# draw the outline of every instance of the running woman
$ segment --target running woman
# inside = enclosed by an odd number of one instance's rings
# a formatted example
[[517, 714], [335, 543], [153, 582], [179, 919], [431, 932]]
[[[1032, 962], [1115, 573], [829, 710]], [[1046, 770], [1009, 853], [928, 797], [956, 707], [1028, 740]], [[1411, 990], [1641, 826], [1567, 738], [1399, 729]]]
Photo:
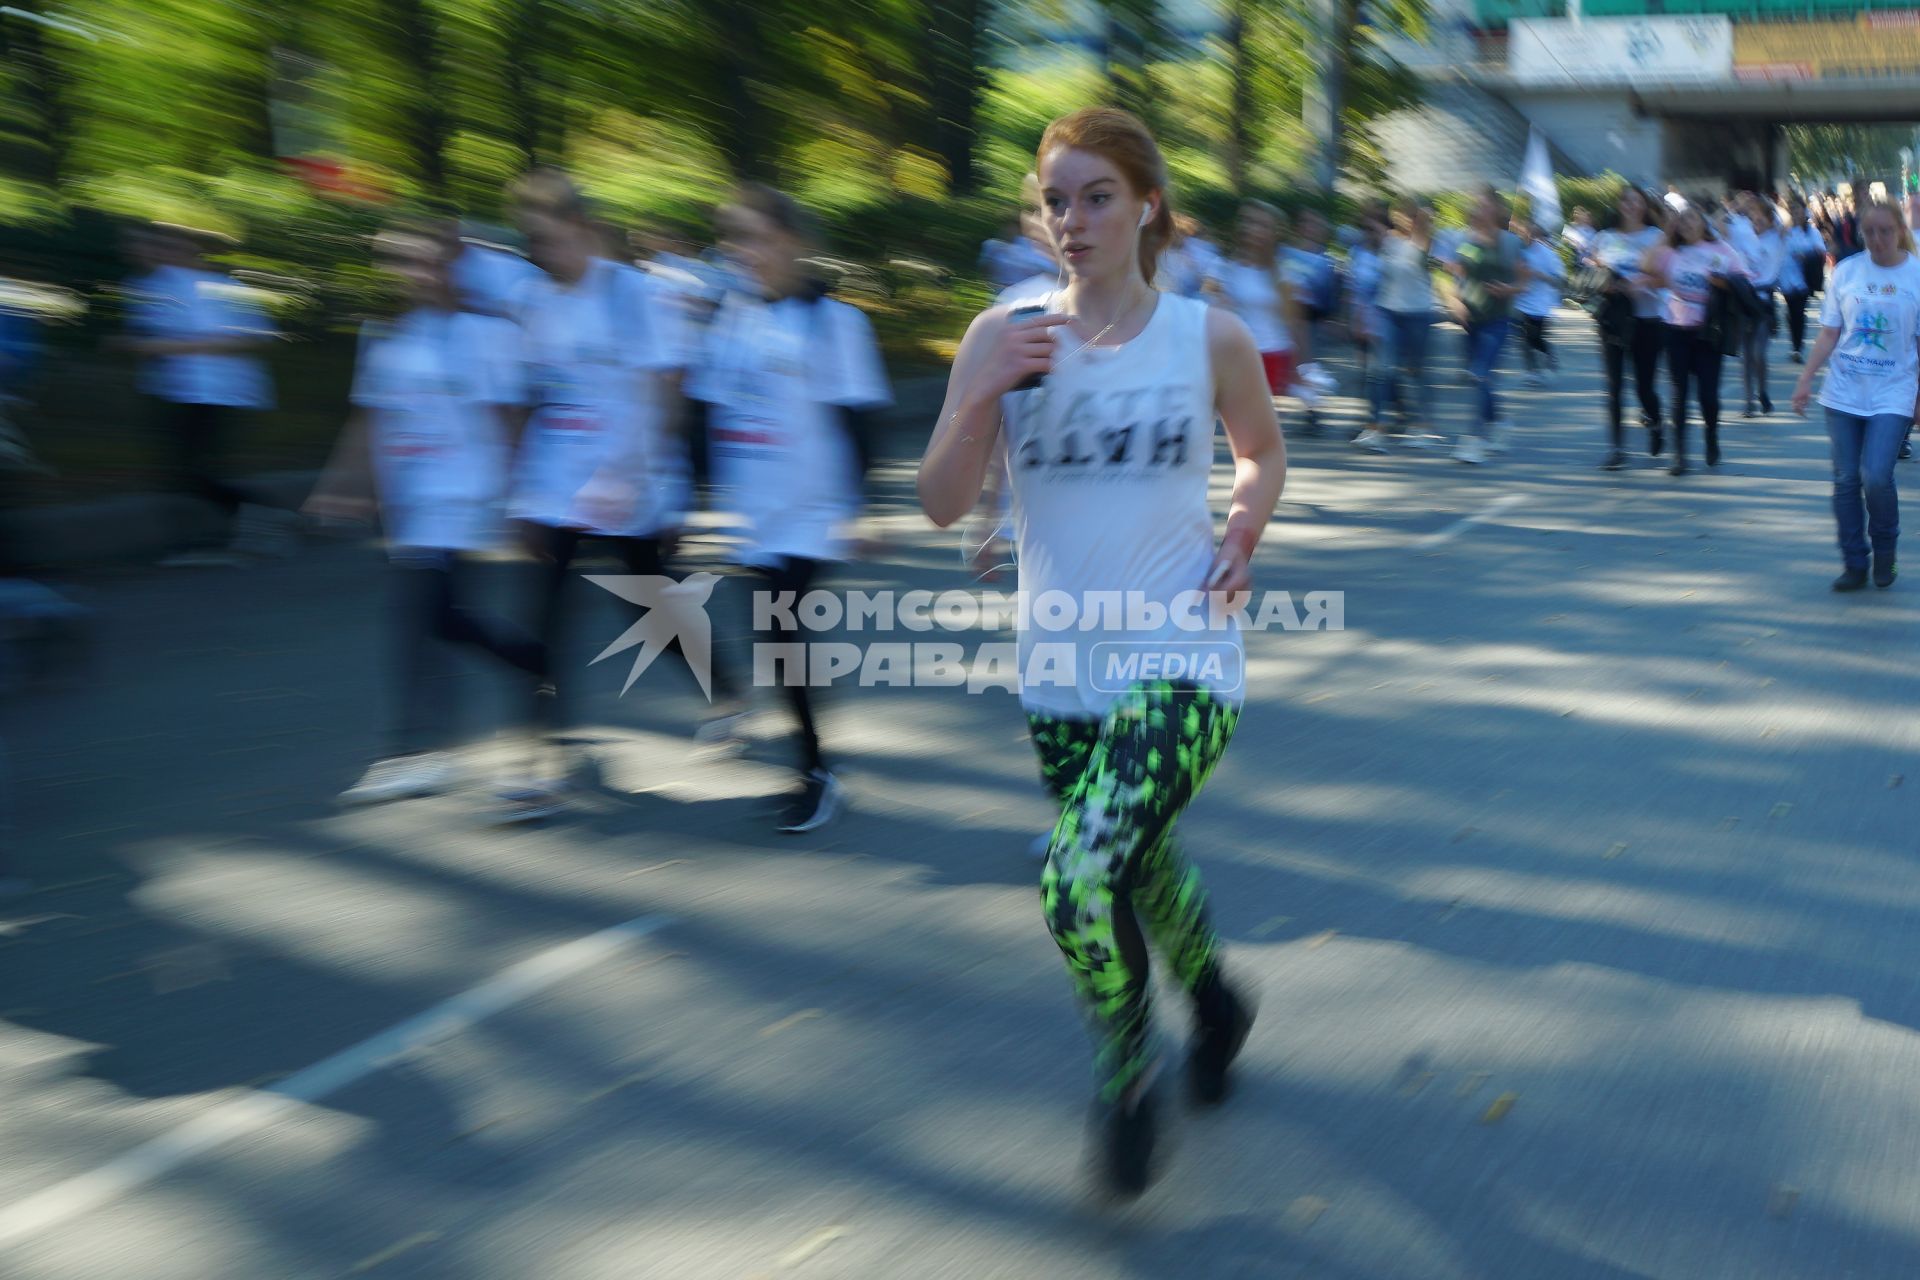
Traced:
[[1263, 201], [1249, 200], [1241, 205], [1233, 255], [1216, 263], [1205, 285], [1209, 296], [1242, 320], [1258, 349], [1271, 396], [1276, 399], [1286, 394], [1293, 380], [1296, 351], [1304, 349], [1305, 317], [1279, 264], [1280, 212]]
[[[536, 588], [537, 629], [550, 661], [543, 719], [550, 731], [560, 726], [556, 669], [563, 659], [569, 570], [586, 539], [608, 539], [631, 575], [661, 576], [682, 515], [687, 470], [680, 441], [667, 430], [665, 410], [674, 372], [686, 362], [679, 314], [638, 269], [602, 257], [601, 237], [577, 188], [560, 172], [544, 168], [528, 175], [515, 190], [515, 203], [533, 260], [543, 273], [517, 301], [521, 347], [531, 411], [520, 440], [509, 509], [539, 567]], [[558, 810], [566, 784], [564, 763], [549, 751], [528, 780], [504, 794], [509, 819], [532, 819]]]
[[[1090, 641], [1164, 650], [1180, 646], [1171, 611], [1251, 587], [1250, 558], [1283, 487], [1286, 459], [1258, 343], [1232, 313], [1150, 287], [1172, 223], [1167, 172], [1157, 145], [1137, 118], [1113, 108], [1092, 108], [1053, 121], [1037, 154], [1048, 225], [1070, 278], [1062, 312], [1016, 319], [997, 306], [975, 318], [961, 343], [942, 412], [919, 472], [919, 494], [930, 519], [944, 528], [971, 509], [1003, 431], [1012, 458], [1021, 591], [1029, 601], [1064, 592], [1086, 620], [1097, 597], [1110, 594], [1170, 611], [1166, 627], [1127, 629], [1109, 615], [1102, 630], [1079, 632], [1065, 667], [1043, 662], [1032, 617], [1021, 620], [1022, 697], [1045, 778], [1062, 808], [1041, 883], [1044, 915], [1088, 1010], [1096, 1043], [1095, 1145], [1102, 1182], [1117, 1195], [1139, 1194], [1150, 1181], [1156, 1127], [1149, 1009], [1148, 938], [1193, 1000], [1197, 1028], [1187, 1063], [1190, 1096], [1204, 1106], [1225, 1100], [1230, 1066], [1251, 1029], [1253, 1009], [1226, 984], [1200, 878], [1176, 845], [1172, 828], [1220, 760], [1239, 717], [1240, 681], [1100, 680]], [[1208, 503], [1215, 416], [1223, 420], [1236, 461], [1230, 516], [1217, 548]], [[1243, 240], [1255, 261], [1270, 261], [1265, 221]], [[1237, 630], [1210, 632], [1238, 653]], [[1036, 390], [1015, 390], [1036, 374], [1046, 379]]]
[[390, 322], [363, 325], [351, 396], [355, 412], [306, 510], [317, 517], [347, 519], [371, 517], [375, 493], [390, 552], [394, 630], [395, 719], [390, 752], [339, 798], [350, 805], [429, 795], [453, 781], [454, 766], [443, 750], [452, 720], [440, 647], [458, 645], [480, 648], [532, 678], [543, 675], [546, 654], [530, 636], [470, 609], [474, 552], [496, 545], [500, 529], [495, 506], [505, 487], [509, 405], [520, 404], [512, 323], [460, 308], [456, 266], [460, 244], [450, 233], [426, 229], [390, 231], [375, 243], [381, 265], [402, 283], [407, 310]]
[[1391, 373], [1378, 413], [1389, 401], [1399, 404], [1403, 427], [1411, 417], [1410, 443], [1434, 444], [1438, 438], [1429, 435], [1432, 418], [1431, 391], [1427, 378], [1426, 359], [1433, 322], [1434, 293], [1432, 279], [1435, 266], [1432, 208], [1423, 202], [1403, 197], [1393, 212], [1393, 230], [1381, 247], [1380, 280], [1375, 300], [1384, 318], [1391, 355]]
[[1785, 302], [1792, 363], [1804, 364], [1807, 303], [1819, 277], [1825, 254], [1824, 240], [1812, 224], [1805, 203], [1796, 193], [1790, 198], [1779, 284]]
[[1771, 203], [1750, 195], [1734, 217], [1746, 225], [1740, 243], [1748, 277], [1764, 313], [1747, 318], [1741, 349], [1743, 391], [1745, 400], [1744, 417], [1754, 418], [1756, 398], [1759, 416], [1771, 415], [1773, 407], [1768, 388], [1768, 353], [1775, 323], [1774, 292], [1780, 281], [1787, 249], [1786, 240]]
[[[826, 296], [825, 286], [809, 276], [805, 261], [818, 250], [812, 222], [789, 196], [760, 185], [744, 186], [720, 215], [723, 248], [750, 274], [756, 292], [731, 294], [723, 301], [688, 382], [688, 398], [707, 406], [716, 500], [735, 517], [740, 535], [736, 556], [768, 598], [803, 598], [835, 564], [849, 559], [864, 498], [863, 476], [874, 415], [893, 401], [873, 331], [862, 311]], [[804, 677], [781, 686], [798, 728], [799, 780], [777, 821], [780, 832], [799, 834], [825, 825], [842, 805], [842, 789], [823, 753], [810, 690]], [[736, 677], [716, 664], [717, 694], [724, 715], [744, 713], [746, 692]], [[755, 639], [774, 645], [801, 643], [804, 635], [777, 617]]]
[[1538, 224], [1529, 219], [1516, 221], [1513, 228], [1523, 239], [1522, 261], [1532, 277], [1516, 300], [1515, 311], [1519, 318], [1523, 343], [1523, 356], [1530, 386], [1540, 388], [1547, 385], [1549, 373], [1558, 370], [1557, 358], [1548, 340], [1548, 327], [1552, 313], [1560, 303], [1565, 282], [1565, 267], [1555, 246], [1544, 237]]
[[1728, 278], [1745, 270], [1736, 251], [1715, 239], [1699, 209], [1690, 205], [1674, 217], [1664, 243], [1651, 250], [1642, 268], [1653, 284], [1666, 290], [1667, 353], [1672, 386], [1673, 461], [1668, 474], [1679, 477], [1689, 472], [1686, 444], [1687, 393], [1690, 381], [1695, 387], [1705, 428], [1705, 456], [1708, 467], [1719, 464], [1720, 377], [1723, 353], [1707, 322], [1714, 289], [1726, 290]]
[[1631, 302], [1631, 318], [1624, 315], [1601, 336], [1608, 401], [1610, 447], [1603, 469], [1620, 470], [1626, 462], [1622, 424], [1625, 369], [1630, 359], [1650, 454], [1657, 457], [1663, 452], [1662, 409], [1657, 384], [1658, 365], [1665, 338], [1661, 293], [1642, 268], [1650, 252], [1663, 241], [1664, 233], [1649, 220], [1654, 206], [1643, 191], [1629, 185], [1618, 198], [1613, 225], [1596, 236], [1589, 257], [1590, 264], [1607, 272], [1606, 291]]
[[1498, 429], [1497, 365], [1508, 334], [1513, 302], [1529, 282], [1531, 274], [1523, 259], [1519, 239], [1509, 231], [1505, 199], [1489, 185], [1483, 184], [1477, 194], [1466, 235], [1460, 240], [1449, 267], [1454, 279], [1453, 314], [1466, 332], [1469, 377], [1476, 394], [1477, 434], [1462, 436], [1454, 455], [1460, 463], [1484, 464], [1490, 452], [1504, 449], [1503, 433]]
[[221, 514], [229, 542], [223, 551], [203, 546], [178, 549], [162, 563], [175, 566], [233, 565], [249, 554], [285, 554], [291, 519], [245, 485], [222, 476], [234, 428], [275, 403], [268, 369], [259, 354], [279, 335], [271, 321], [235, 283], [208, 263], [194, 234], [182, 228], [155, 226], [135, 233], [129, 241], [146, 273], [129, 283], [129, 335], [123, 345], [141, 360], [139, 386], [159, 407], [159, 425], [178, 488], [213, 505]]
[[1826, 411], [1833, 470], [1833, 506], [1844, 570], [1831, 586], [1837, 592], [1859, 591], [1867, 582], [1870, 557], [1874, 584], [1884, 589], [1894, 582], [1899, 521], [1894, 462], [1920, 401], [1920, 267], [1911, 231], [1894, 205], [1873, 204], [1858, 220], [1866, 251], [1836, 264], [1821, 304], [1821, 329], [1792, 397], [1796, 413], [1805, 414], [1816, 374], [1832, 359], [1819, 399]]

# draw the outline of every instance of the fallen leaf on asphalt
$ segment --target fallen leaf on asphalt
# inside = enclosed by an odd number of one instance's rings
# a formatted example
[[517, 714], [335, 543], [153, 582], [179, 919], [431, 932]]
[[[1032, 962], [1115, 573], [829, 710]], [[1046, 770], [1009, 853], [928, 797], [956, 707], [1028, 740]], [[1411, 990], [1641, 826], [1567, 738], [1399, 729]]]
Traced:
[[1302, 1232], [1310, 1228], [1329, 1207], [1328, 1202], [1321, 1198], [1313, 1196], [1303, 1196], [1293, 1201], [1286, 1211], [1283, 1220], [1286, 1229], [1293, 1232]]
[[1767, 1216], [1782, 1221], [1790, 1215], [1801, 1193], [1798, 1188], [1782, 1184], [1775, 1184], [1770, 1191], [1766, 1208]]
[[1489, 1125], [1501, 1122], [1512, 1108], [1518, 1097], [1518, 1093], [1508, 1092], [1500, 1095], [1492, 1102], [1481, 1118], [1481, 1123]]

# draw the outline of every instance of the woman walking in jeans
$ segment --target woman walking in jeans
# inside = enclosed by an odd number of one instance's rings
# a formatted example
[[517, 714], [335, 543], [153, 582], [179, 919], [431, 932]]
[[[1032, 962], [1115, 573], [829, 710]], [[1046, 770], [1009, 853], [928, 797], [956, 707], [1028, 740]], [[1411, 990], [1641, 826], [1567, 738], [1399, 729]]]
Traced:
[[1403, 198], [1394, 211], [1392, 233], [1382, 242], [1375, 305], [1383, 320], [1383, 351], [1375, 357], [1386, 366], [1373, 410], [1377, 425], [1355, 443], [1372, 450], [1386, 448], [1385, 411], [1389, 402], [1399, 405], [1403, 421], [1412, 423], [1411, 440], [1430, 441], [1431, 399], [1426, 372], [1428, 341], [1433, 322], [1433, 226], [1431, 209], [1423, 203]]
[[1498, 409], [1494, 372], [1507, 336], [1514, 298], [1523, 290], [1532, 275], [1522, 259], [1520, 239], [1507, 230], [1506, 201], [1489, 185], [1479, 190], [1467, 235], [1461, 240], [1450, 267], [1455, 277], [1453, 312], [1467, 333], [1469, 375], [1477, 394], [1478, 435], [1462, 437], [1454, 456], [1467, 464], [1485, 463], [1489, 449], [1499, 449], [1504, 442], [1495, 434]]
[[1901, 444], [1914, 419], [1920, 383], [1920, 260], [1915, 257], [1913, 236], [1896, 207], [1876, 203], [1862, 214], [1858, 225], [1867, 250], [1836, 265], [1822, 302], [1820, 331], [1792, 397], [1795, 412], [1805, 414], [1816, 373], [1832, 360], [1819, 397], [1826, 410], [1833, 471], [1833, 506], [1844, 570], [1831, 586], [1837, 593], [1859, 590], [1867, 583], [1870, 548], [1872, 580], [1881, 589], [1893, 584], [1899, 523], [1894, 463]]
[[1727, 277], [1744, 272], [1744, 262], [1732, 248], [1717, 240], [1698, 209], [1690, 206], [1674, 217], [1665, 245], [1651, 251], [1644, 269], [1653, 283], [1665, 289], [1669, 368], [1673, 386], [1672, 413], [1674, 459], [1668, 474], [1679, 477], [1689, 472], [1685, 426], [1689, 381], [1694, 384], [1705, 429], [1705, 457], [1709, 468], [1720, 462], [1719, 438], [1721, 361], [1724, 356], [1707, 323], [1713, 288], [1725, 288]]

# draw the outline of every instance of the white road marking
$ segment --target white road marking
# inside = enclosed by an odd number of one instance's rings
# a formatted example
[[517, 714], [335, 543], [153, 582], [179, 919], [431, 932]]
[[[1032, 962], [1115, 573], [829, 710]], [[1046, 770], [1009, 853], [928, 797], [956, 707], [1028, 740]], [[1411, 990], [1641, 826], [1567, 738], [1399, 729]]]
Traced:
[[518, 963], [474, 987], [291, 1076], [270, 1089], [238, 1097], [98, 1167], [44, 1189], [0, 1211], [0, 1249], [13, 1246], [121, 1198], [162, 1177], [189, 1160], [334, 1093], [420, 1047], [456, 1035], [491, 1016], [614, 955], [671, 922], [663, 916], [638, 918], [553, 948]]
[[1416, 549], [1424, 550], [1443, 545], [1474, 525], [1488, 520], [1500, 512], [1526, 501], [1525, 495], [1509, 494], [1494, 500], [1480, 512], [1462, 519], [1442, 529], [1419, 540], [1415, 545]]

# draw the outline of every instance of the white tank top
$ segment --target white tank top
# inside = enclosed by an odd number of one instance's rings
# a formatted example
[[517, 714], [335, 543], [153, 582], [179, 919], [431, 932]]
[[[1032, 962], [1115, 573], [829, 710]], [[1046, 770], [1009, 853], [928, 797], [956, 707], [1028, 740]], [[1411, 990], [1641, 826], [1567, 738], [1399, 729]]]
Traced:
[[1061, 356], [1040, 389], [1003, 396], [1002, 409], [1013, 495], [1022, 601], [1019, 650], [1023, 705], [1051, 715], [1099, 719], [1128, 685], [1162, 679], [1202, 685], [1238, 704], [1243, 695], [1243, 655], [1239, 630], [1230, 618], [1210, 629], [1203, 587], [1216, 549], [1208, 492], [1214, 457], [1215, 400], [1206, 333], [1207, 305], [1200, 300], [1162, 293], [1142, 333], [1120, 347], [1074, 350], [1080, 340], [1056, 330]]

